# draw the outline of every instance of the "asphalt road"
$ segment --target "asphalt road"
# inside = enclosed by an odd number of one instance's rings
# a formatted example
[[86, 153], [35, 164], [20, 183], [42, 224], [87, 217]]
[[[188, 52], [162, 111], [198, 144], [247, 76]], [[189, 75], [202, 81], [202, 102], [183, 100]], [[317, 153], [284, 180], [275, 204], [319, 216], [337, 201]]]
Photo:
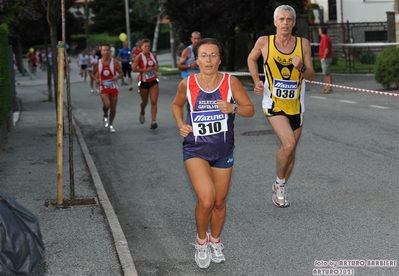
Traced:
[[[397, 173], [399, 169], [399, 112], [399, 98], [334, 88], [334, 93], [327, 95], [318, 94], [321, 86], [309, 83], [306, 98], [306, 110], [304, 131], [298, 148], [295, 168], [288, 184], [291, 206], [280, 210], [271, 203], [271, 185], [275, 178], [275, 157], [279, 144], [261, 110], [261, 98], [254, 95], [249, 85], [247, 91], [256, 108], [255, 117], [245, 119], [237, 116], [235, 125], [236, 137], [235, 163], [229, 196], [226, 222], [221, 237], [225, 246], [226, 264], [213, 264], [206, 270], [200, 270], [195, 263], [193, 243], [196, 235], [194, 208], [196, 199], [182, 161], [181, 140], [171, 112], [171, 106], [179, 80], [179, 76], [161, 77], [158, 110], [158, 130], [150, 130], [150, 109], [148, 105], [145, 125], [139, 123], [139, 94], [122, 85], [114, 125], [116, 133], [110, 134], [103, 126], [100, 96], [91, 94], [88, 83], [78, 82], [71, 84], [73, 113], [82, 131], [89, 149], [124, 232], [139, 275], [283, 275], [287, 276], [310, 275], [314, 272], [325, 273], [340, 261], [355, 261], [346, 264], [344, 275], [399, 275], [398, 267], [371, 267], [367, 260], [386, 260], [397, 261], [399, 238]], [[371, 76], [344, 76], [334, 76], [334, 83], [368, 89], [380, 89]], [[319, 75], [316, 80], [323, 81]]]

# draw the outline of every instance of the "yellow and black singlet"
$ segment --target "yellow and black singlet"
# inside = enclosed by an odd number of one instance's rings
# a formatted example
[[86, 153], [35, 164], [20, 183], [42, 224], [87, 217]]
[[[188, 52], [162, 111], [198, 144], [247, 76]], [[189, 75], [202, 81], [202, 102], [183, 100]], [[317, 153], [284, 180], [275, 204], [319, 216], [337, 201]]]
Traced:
[[275, 45], [275, 36], [269, 36], [268, 51], [268, 55], [264, 65], [265, 81], [265, 85], [262, 105], [264, 112], [267, 116], [272, 114], [275, 112], [283, 112], [288, 115], [293, 115], [302, 114], [305, 110], [304, 100], [305, 92], [305, 82], [299, 70], [295, 69], [292, 63], [292, 58], [295, 54], [303, 60], [302, 42], [300, 37], [296, 37], [296, 44], [292, 52], [287, 54], [280, 52]]

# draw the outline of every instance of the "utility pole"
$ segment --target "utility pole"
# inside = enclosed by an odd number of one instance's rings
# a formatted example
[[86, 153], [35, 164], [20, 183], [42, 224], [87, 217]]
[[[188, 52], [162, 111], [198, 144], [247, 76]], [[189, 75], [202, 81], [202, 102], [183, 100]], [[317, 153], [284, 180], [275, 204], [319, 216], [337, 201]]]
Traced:
[[88, 4], [88, 0], [85, 0], [85, 22], [86, 38], [86, 47], [84, 48], [89, 49], [89, 34], [88, 27], [89, 23], [88, 25], [89, 15]]
[[125, 0], [125, 10], [126, 16], [125, 14], [126, 20], [126, 28], [127, 36], [128, 46], [130, 49], [131, 45], [131, 41], [130, 26], [130, 14], [128, 1], [130, 0]]

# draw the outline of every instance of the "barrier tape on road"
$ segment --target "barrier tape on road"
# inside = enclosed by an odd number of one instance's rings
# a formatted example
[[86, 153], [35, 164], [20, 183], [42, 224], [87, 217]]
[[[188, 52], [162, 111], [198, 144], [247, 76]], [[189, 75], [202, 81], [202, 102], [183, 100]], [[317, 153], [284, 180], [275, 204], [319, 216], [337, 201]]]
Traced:
[[[372, 90], [360, 88], [345, 86], [341, 85], [329, 84], [321, 82], [315, 81], [310, 81], [305, 79], [305, 81], [309, 83], [327, 86], [344, 89], [356, 91], [369, 93], [383, 95], [388, 96], [399, 97], [399, 94]], [[250, 73], [246, 72], [225, 72], [223, 73], [228, 73], [232, 75], [239, 76], [250, 76]], [[264, 76], [264, 74], [259, 74], [259, 76]]]

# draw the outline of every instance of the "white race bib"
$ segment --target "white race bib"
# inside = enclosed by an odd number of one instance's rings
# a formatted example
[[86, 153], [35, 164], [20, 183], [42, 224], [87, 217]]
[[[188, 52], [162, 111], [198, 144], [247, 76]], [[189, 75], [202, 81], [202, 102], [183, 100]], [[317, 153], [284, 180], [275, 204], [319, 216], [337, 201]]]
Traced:
[[274, 79], [273, 84], [273, 89], [272, 93], [274, 97], [281, 99], [288, 100], [293, 100], [298, 98], [298, 81], [284, 80]]
[[103, 88], [111, 89], [115, 89], [116, 87], [115, 82], [112, 80], [107, 80], [102, 82]]
[[149, 79], [155, 77], [155, 72], [153, 71], [151, 72], [146, 72], [144, 73], [145, 79]]
[[214, 135], [223, 132], [227, 131], [227, 114], [223, 114], [220, 110], [208, 110], [204, 111], [193, 111], [191, 114], [193, 133], [194, 136], [201, 136]]

